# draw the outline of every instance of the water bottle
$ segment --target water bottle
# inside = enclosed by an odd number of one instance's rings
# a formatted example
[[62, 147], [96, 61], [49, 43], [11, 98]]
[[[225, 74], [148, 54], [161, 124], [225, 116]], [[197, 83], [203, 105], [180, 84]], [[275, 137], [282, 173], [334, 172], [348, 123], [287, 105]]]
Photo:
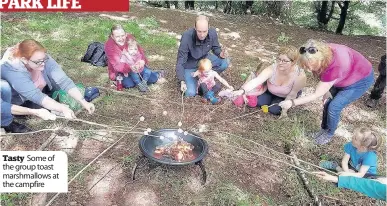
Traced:
[[122, 82], [123, 78], [122, 74], [118, 74], [118, 76], [116, 78], [116, 83], [117, 91], [122, 91], [123, 89], [123, 87]]

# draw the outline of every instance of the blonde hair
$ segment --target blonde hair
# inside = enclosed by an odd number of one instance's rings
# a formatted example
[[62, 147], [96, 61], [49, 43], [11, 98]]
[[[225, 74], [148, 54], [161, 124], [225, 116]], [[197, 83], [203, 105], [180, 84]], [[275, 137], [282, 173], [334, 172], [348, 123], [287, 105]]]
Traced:
[[371, 150], [375, 150], [380, 146], [381, 142], [381, 141], [370, 129], [363, 127], [362, 127], [355, 130], [354, 135], [352, 139], [360, 142], [360, 146], [366, 147], [368, 151]]
[[133, 39], [128, 39], [127, 44], [128, 44], [128, 48], [132, 48], [137, 47], [137, 42]]
[[304, 53], [300, 55], [299, 64], [302, 68], [307, 68], [308, 70], [308, 65], [307, 67], [308, 62], [313, 61], [319, 63], [319, 68], [316, 70], [312, 71], [315, 75], [319, 75], [325, 71], [331, 62], [333, 55], [332, 51], [328, 44], [324, 42], [311, 39], [305, 43], [302, 47], [306, 48], [310, 48], [313, 47], [317, 49], [316, 53], [312, 54], [307, 51]]
[[20, 44], [19, 43], [14, 54], [14, 57], [23, 57], [27, 59], [30, 59], [33, 54], [37, 51], [46, 52], [46, 50], [40, 43], [35, 40], [31, 39], [25, 39], [27, 40], [23, 40]]
[[200, 60], [198, 65], [199, 65], [198, 69], [200, 72], [204, 72], [206, 69], [207, 68], [213, 69], [212, 68], [212, 64], [210, 60], [206, 58], [204, 59], [202, 59]]
[[299, 52], [297, 48], [293, 46], [285, 46], [287, 47], [282, 47], [280, 48], [278, 56], [281, 55], [286, 55], [292, 62], [292, 64], [296, 64], [298, 61], [300, 54], [299, 56]]

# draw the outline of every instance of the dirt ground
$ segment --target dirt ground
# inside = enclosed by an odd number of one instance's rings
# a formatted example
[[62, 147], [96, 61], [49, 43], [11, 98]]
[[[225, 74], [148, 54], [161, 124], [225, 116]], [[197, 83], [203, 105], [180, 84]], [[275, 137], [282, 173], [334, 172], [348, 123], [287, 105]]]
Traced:
[[[279, 120], [275, 117], [250, 108], [238, 109], [227, 102], [220, 105], [203, 105], [199, 98], [184, 98], [184, 115], [181, 119], [183, 109], [175, 75], [176, 50], [162, 51], [156, 45], [145, 48], [154, 68], [163, 68], [168, 71], [166, 84], [152, 86], [150, 93], [137, 97], [104, 91], [96, 105], [97, 111], [95, 115], [88, 115], [84, 112], [79, 113], [78, 118], [109, 125], [119, 125], [129, 129], [136, 124], [142, 115], [146, 118], [132, 132], [100, 158], [75, 181], [69, 185], [69, 193], [60, 195], [51, 205], [118, 205], [254, 205], [308, 205], [312, 202], [303, 187], [294, 169], [280, 162], [273, 161], [244, 151], [245, 149], [266, 155], [275, 159], [289, 162], [289, 160], [264, 148], [246, 140], [247, 139], [284, 153], [285, 141], [293, 146], [293, 150], [300, 159], [317, 165], [322, 155], [327, 155], [333, 159], [341, 159], [343, 144], [348, 141], [354, 128], [361, 124], [371, 127], [380, 135], [385, 136], [385, 104], [381, 104], [375, 109], [370, 109], [364, 106], [365, 96], [344, 110], [341, 123], [334, 140], [329, 145], [317, 147], [311, 144], [310, 133], [318, 130], [322, 111], [321, 103], [317, 102], [293, 109], [289, 113], [290, 120]], [[288, 43], [297, 47], [310, 38], [320, 39], [350, 46], [363, 54], [370, 60], [376, 69], [381, 55], [385, 53], [386, 41], [385, 37], [357, 36], [345, 36], [330, 34], [282, 24], [267, 18], [252, 16], [237, 16], [209, 13], [211, 26], [217, 28], [220, 38], [220, 42], [228, 48], [232, 60], [232, 65], [223, 75], [236, 89], [242, 84], [241, 73], [254, 71], [259, 62], [269, 62], [282, 44], [276, 41], [283, 31], [290, 39]], [[209, 152], [204, 161], [208, 175], [207, 184], [200, 185], [200, 171], [198, 166], [176, 167], [139, 168], [136, 181], [131, 180], [131, 171], [136, 159], [140, 154], [138, 147], [138, 141], [145, 128], [159, 129], [164, 128], [176, 128], [179, 121], [183, 123], [183, 128], [190, 131], [198, 131], [200, 125], [205, 125], [208, 131], [199, 134], [209, 142]], [[123, 134], [110, 131], [96, 131], [104, 128], [76, 122], [58, 120], [55, 125], [34, 119], [26, 119], [27, 123], [36, 129], [61, 127], [64, 132], [56, 132], [56, 137], [44, 150], [62, 150], [69, 154], [69, 179]], [[131, 13], [107, 13], [106, 18], [122, 18], [124, 24], [127, 20], [154, 17], [159, 24], [158, 28], [149, 32], [164, 32], [176, 37], [178, 43], [180, 33], [193, 25], [196, 12], [154, 8], [136, 5], [131, 5]], [[316, 190], [325, 205], [374, 205], [375, 201], [358, 193], [337, 189], [334, 185], [322, 183], [310, 176], [306, 176], [311, 180], [310, 186]], [[53, 132], [44, 132], [39, 134], [24, 136], [7, 136], [2, 138], [1, 144], [2, 150], [37, 150], [50, 136]], [[54, 194], [41, 195], [33, 194], [23, 205], [40, 205], [40, 202], [48, 201]], [[385, 146], [379, 149], [379, 168], [381, 173], [385, 175]], [[313, 91], [316, 80], [308, 78], [308, 84], [304, 91], [304, 95]], [[65, 14], [69, 17], [100, 14], [82, 14]], [[252, 112], [256, 114], [233, 120], [229, 120]], [[126, 90], [130, 94], [138, 95], [138, 91]], [[110, 87], [109, 83], [100, 86]], [[314, 169], [306, 166], [309, 171]], [[385, 95], [381, 101], [385, 102]], [[78, 130], [91, 130], [82, 132]]]

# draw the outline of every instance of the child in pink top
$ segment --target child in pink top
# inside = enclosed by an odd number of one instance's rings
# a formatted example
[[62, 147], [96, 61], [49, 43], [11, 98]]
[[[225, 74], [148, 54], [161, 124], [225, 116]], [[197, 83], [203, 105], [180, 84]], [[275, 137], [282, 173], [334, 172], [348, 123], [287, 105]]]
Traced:
[[120, 61], [129, 65], [131, 69], [128, 73], [123, 73], [125, 77], [129, 76], [138, 87], [141, 92], [147, 92], [148, 90], [147, 84], [150, 77], [152, 73], [152, 71], [146, 67], [146, 61], [145, 56], [141, 53], [139, 51], [137, 42], [133, 39], [128, 39], [127, 44], [128, 46], [126, 50], [124, 49], [122, 53], [122, 55]]
[[220, 85], [215, 83], [215, 78], [217, 79], [223, 84], [231, 90], [234, 90], [234, 88], [228, 84], [226, 80], [221, 77], [218, 73], [212, 70], [212, 64], [210, 60], [208, 59], [203, 59], [199, 61], [199, 66], [197, 71], [192, 73], [193, 78], [194, 77], [198, 77], [198, 92], [201, 92], [207, 101], [208, 99], [212, 104], [216, 104], [220, 102], [220, 98], [216, 98], [215, 95], [220, 89]]

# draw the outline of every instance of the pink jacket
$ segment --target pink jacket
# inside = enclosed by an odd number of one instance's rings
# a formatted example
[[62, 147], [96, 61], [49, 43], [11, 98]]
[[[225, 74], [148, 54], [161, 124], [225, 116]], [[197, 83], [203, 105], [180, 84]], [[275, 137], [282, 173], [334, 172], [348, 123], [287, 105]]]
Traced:
[[[107, 56], [108, 62], [108, 70], [109, 78], [114, 81], [118, 72], [123, 73], [129, 73], [131, 70], [131, 65], [128, 64], [120, 61], [122, 55], [122, 51], [126, 48], [128, 47], [127, 42], [130, 39], [135, 39], [131, 34], [127, 34], [125, 45], [121, 46], [117, 44], [116, 44], [114, 40], [110, 37], [109, 38], [105, 44], [105, 45], [104, 49]], [[143, 48], [140, 46], [138, 46], [138, 50], [141, 55], [142, 55], [142, 59], [144, 60], [146, 65], [148, 65], [148, 61], [145, 55]]]

